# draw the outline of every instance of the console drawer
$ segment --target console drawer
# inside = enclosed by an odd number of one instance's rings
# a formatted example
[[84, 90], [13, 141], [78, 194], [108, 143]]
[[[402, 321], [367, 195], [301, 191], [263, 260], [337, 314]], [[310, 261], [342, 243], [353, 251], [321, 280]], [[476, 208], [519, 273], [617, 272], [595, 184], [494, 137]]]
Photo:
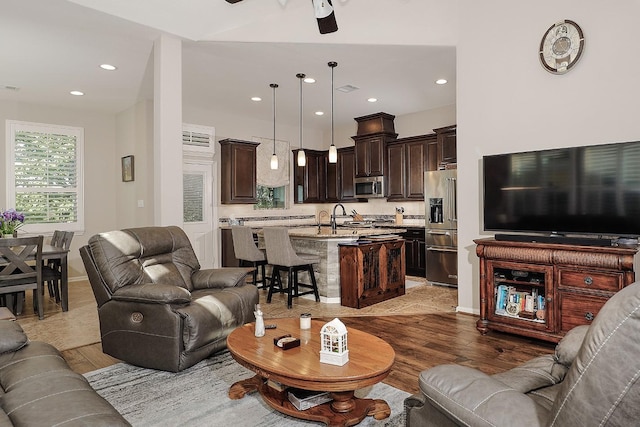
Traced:
[[584, 289], [613, 292], [614, 293], [622, 289], [624, 285], [624, 275], [620, 272], [603, 272], [585, 271], [566, 269], [558, 269], [558, 285], [560, 288], [565, 287], [570, 287]]
[[567, 292], [559, 292], [560, 300], [560, 316], [561, 322], [560, 329], [562, 333], [566, 333], [573, 328], [580, 325], [589, 325], [603, 306], [607, 301], [608, 297], [603, 297]]

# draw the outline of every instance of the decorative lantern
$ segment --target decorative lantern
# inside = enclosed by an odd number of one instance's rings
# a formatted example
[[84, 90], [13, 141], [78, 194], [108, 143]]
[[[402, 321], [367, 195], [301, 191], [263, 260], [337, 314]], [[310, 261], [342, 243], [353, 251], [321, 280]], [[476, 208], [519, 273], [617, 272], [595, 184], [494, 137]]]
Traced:
[[349, 354], [347, 340], [347, 328], [337, 317], [323, 326], [320, 333], [321, 339], [320, 362], [330, 364], [341, 366], [348, 362], [349, 358]]

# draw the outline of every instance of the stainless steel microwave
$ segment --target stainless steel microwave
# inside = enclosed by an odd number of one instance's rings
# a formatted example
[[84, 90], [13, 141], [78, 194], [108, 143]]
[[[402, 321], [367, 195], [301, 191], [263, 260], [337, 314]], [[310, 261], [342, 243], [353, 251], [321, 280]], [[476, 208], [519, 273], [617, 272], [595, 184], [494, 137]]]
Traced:
[[361, 177], [355, 178], [355, 193], [357, 198], [380, 198], [385, 197], [384, 182], [384, 177], [380, 176], [374, 176], [370, 177]]

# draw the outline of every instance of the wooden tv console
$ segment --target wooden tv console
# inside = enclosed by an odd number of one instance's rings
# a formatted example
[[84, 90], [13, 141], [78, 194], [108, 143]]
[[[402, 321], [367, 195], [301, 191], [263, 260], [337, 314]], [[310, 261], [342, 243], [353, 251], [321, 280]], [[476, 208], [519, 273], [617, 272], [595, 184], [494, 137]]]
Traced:
[[590, 323], [607, 300], [618, 291], [634, 282], [634, 258], [638, 248], [582, 246], [563, 244], [502, 241], [489, 238], [473, 240], [477, 244], [476, 253], [480, 260], [480, 318], [477, 322], [477, 329], [484, 335], [490, 330], [506, 332], [553, 342], [558, 342], [566, 332], [576, 326]]

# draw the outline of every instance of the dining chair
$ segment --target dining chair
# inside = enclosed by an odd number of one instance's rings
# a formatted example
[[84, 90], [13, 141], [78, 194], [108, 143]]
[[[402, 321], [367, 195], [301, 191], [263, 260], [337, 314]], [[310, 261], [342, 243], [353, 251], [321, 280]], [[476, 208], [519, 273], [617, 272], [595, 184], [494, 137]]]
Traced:
[[14, 298], [6, 298], [5, 300], [13, 301], [19, 298], [18, 294], [30, 289], [33, 290], [33, 296], [39, 319], [44, 319], [42, 267], [42, 253], [43, 235], [34, 237], [12, 238], [0, 238], [0, 294], [5, 296], [10, 295]]
[[[265, 272], [265, 267], [267, 263], [265, 252], [257, 247], [253, 237], [253, 232], [251, 228], [246, 226], [231, 226], [232, 236], [235, 257], [240, 261], [240, 266], [249, 265], [253, 267], [252, 276], [253, 284], [260, 289], [267, 289], [267, 278]], [[260, 267], [260, 280], [258, 280], [258, 267]], [[263, 286], [257, 286], [260, 282]]]
[[[289, 309], [292, 308], [292, 298], [309, 294], [314, 294], [316, 303], [320, 301], [317, 285], [313, 268], [313, 264], [319, 263], [320, 259], [318, 255], [296, 252], [292, 244], [288, 233], [288, 229], [284, 227], [265, 227], [263, 230], [268, 263], [273, 267], [267, 299], [267, 303], [271, 302], [273, 292], [282, 293], [287, 293], [287, 305]], [[298, 277], [298, 271], [305, 271], [309, 274], [310, 284], [299, 282]], [[286, 270], [288, 274], [287, 288], [284, 288], [280, 274], [280, 270]], [[299, 292], [299, 286], [310, 290], [303, 292]]]
[[[63, 245], [62, 241], [64, 237], [65, 232], [61, 230], [55, 230], [50, 241], [50, 245], [53, 246], [62, 247]], [[49, 295], [52, 299], [55, 295], [54, 281], [48, 281], [47, 284]], [[54, 260], [49, 261], [45, 260], [45, 264], [48, 264], [51, 268], [54, 265], [50, 265]], [[44, 293], [44, 288], [43, 291]]]
[[[51, 259], [49, 260], [45, 260], [42, 272], [43, 277], [43, 281], [47, 283], [50, 297], [55, 297], [56, 303], [60, 303], [62, 297], [61, 286], [62, 276], [61, 263], [61, 259]], [[74, 235], [74, 231], [63, 231], [55, 230], [50, 245], [64, 248], [65, 250], [69, 250]]]

